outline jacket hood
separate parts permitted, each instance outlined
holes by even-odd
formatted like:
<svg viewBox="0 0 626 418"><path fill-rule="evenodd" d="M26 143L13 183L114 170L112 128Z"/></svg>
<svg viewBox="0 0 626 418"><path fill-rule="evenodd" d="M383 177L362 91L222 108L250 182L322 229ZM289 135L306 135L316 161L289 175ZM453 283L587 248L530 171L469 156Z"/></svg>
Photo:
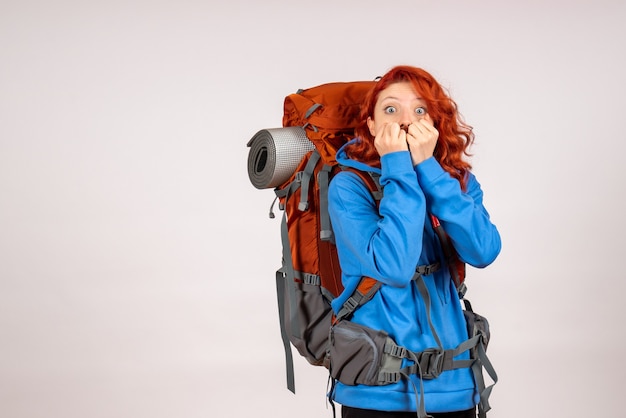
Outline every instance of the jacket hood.
<svg viewBox="0 0 626 418"><path fill-rule="evenodd" d="M377 167L374 167L359 161L349 158L345 152L345 148L349 145L361 140L358 137L344 144L337 152L336 157L337 162L341 165L358 169L362 171L367 171L376 173L381 175L381 169Z"/></svg>

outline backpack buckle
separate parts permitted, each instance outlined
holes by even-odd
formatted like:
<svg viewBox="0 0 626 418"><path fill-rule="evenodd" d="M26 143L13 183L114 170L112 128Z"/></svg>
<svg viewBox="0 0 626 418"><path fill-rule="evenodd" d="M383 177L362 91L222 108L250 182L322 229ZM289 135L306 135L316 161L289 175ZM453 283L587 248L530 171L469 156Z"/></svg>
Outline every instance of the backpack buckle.
<svg viewBox="0 0 626 418"><path fill-rule="evenodd" d="M444 363L445 351L438 349L428 349L421 352L418 357L420 367L423 379L434 379L438 377L442 372L444 368Z"/></svg>
<svg viewBox="0 0 626 418"><path fill-rule="evenodd" d="M417 266L416 271L417 275L429 275L439 270L440 266L440 262L436 262L431 264L425 265L421 265Z"/></svg>

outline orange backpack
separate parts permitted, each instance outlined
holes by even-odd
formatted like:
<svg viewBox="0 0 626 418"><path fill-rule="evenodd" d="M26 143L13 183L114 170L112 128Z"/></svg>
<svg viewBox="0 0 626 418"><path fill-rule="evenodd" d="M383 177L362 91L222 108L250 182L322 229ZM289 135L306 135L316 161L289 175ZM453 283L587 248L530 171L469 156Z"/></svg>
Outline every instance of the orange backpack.
<svg viewBox="0 0 626 418"><path fill-rule="evenodd" d="M288 388L295 392L290 342L310 364L328 366L328 339L333 313L330 302L342 292L341 272L327 208L328 185L336 173L341 170L335 159L337 150L354 136L354 129L359 121L360 107L374 82L327 83L285 97L283 127L301 126L305 131L307 137L316 148L304 156L291 178L275 191L284 212L282 239L283 243L283 266L277 273L277 286L282 335L287 361Z"/></svg>

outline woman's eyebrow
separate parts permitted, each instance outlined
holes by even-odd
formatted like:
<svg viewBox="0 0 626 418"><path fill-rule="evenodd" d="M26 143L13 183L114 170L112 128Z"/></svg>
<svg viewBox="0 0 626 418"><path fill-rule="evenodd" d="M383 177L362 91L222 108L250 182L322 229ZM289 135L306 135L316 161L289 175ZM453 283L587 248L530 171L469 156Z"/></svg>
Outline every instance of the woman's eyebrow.
<svg viewBox="0 0 626 418"><path fill-rule="evenodd" d="M387 97L383 97L380 99L381 101L392 100L399 101L400 99L394 96L385 96ZM414 100L419 101L425 101L420 97L415 96Z"/></svg>

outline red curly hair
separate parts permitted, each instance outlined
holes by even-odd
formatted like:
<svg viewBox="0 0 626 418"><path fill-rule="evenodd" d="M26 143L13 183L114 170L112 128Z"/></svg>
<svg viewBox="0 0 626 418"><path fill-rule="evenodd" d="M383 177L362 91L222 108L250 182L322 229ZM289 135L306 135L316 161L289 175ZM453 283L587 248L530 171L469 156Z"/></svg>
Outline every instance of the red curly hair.
<svg viewBox="0 0 626 418"><path fill-rule="evenodd" d="M434 125L439 133L438 141L433 155L441 165L453 178L457 179L464 191L466 187L466 177L472 166L462 158L469 155L469 148L475 139L472 128L463 121L458 111L456 103L448 96L442 87L431 74L420 68L408 66L396 66L379 79L367 96L361 109L360 122L355 129L355 134L358 140L346 147L346 154L351 158L376 166L380 167L380 157L374 145L374 138L371 134L367 124L368 117L373 117L375 108L380 92L392 84L400 82L409 82L420 97L426 102L428 113L434 121Z"/></svg>

